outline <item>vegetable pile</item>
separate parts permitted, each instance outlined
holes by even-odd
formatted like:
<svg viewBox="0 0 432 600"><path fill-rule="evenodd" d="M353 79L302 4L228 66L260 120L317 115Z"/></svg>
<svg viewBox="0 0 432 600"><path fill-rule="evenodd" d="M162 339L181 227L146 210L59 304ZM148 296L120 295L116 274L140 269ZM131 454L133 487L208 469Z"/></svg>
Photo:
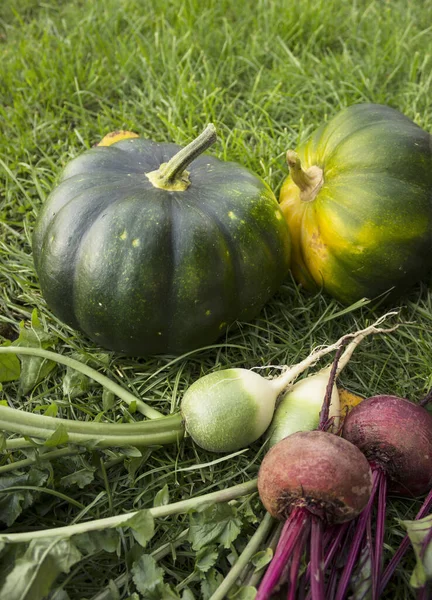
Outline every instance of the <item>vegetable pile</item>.
<svg viewBox="0 0 432 600"><path fill-rule="evenodd" d="M10 571L0 569L0 594L12 600L67 600L60 588L49 597L57 577L72 578L73 566L103 552L125 552L127 569L116 582L127 585L130 577L143 598L194 598L188 585L200 580L203 599L267 600L282 592L290 600L360 597L365 591L378 600L412 540L418 563L413 582L425 599L430 590L432 539L432 415L425 407L387 392L363 400L351 410L343 403L336 381L367 335L394 332L400 324L386 330L379 326L397 310L375 317L374 323L293 358L279 341L276 364L252 367L243 361L219 361L220 352L230 344L229 327L239 321L242 350L255 335L258 346L266 344L266 331L261 326L242 342L244 322L253 319L286 281L289 268L302 287L326 292L349 307L312 324L303 339L308 341L321 322L342 317L381 296L392 299L426 276L432 267L432 147L430 135L390 107L363 103L347 108L322 127L295 152L287 151L290 175L282 187L279 206L268 184L242 166L202 154L217 140L213 124L186 147L153 142L128 131L114 132L69 163L41 211L33 233L33 259L43 297L60 321L50 318L62 332L67 324L104 348L137 358L170 353L178 356L154 358L177 368L170 399L127 386L127 370L142 368L137 360L119 375L122 385L90 365L93 352L75 357L49 333L34 309L30 329L21 324L19 336L0 346L0 381L18 394L0 403L0 445L4 454L0 468L0 515L7 528L0 535L0 553ZM388 495L426 497L400 547L386 567L383 556ZM67 515L66 524L56 516L57 502L71 500L57 485L86 487L98 472L108 502L108 514L99 514L97 497L89 506L72 501L80 513ZM164 581L158 562L188 541L196 559L176 588ZM62 415L56 405L14 404L26 396L41 400L57 364L69 369ZM36 501L45 482L53 498L51 527L26 530L18 520L27 509L45 511ZM138 490L128 513L116 513L115 484L109 485L107 470L114 467ZM74 403L72 377L84 386L76 396L88 394L88 381L103 386L102 409L97 415ZM150 553L145 550L169 515L187 515L188 525ZM273 300L288 317L278 334L294 336L307 311L296 307L292 288L289 308L285 298ZM141 490L142 481L168 468L174 475L182 499L170 501L168 486ZM219 359L206 369L200 364L193 379L180 385L183 365L206 352ZM246 466L233 486L216 469L245 453ZM202 494L181 474L190 468L199 472L204 484ZM188 446L197 460L183 469L177 462ZM118 588L110 581L110 590L91 600L118 598ZM320 360L334 351L335 357L329 366L313 370ZM70 470L58 480L53 470L58 461ZM261 376L256 368L280 369L278 376ZM44 579L44 568L50 560L57 566ZM224 561L225 578L217 572L218 561ZM150 379L165 369L157 363ZM209 345L225 334L225 343ZM64 338L73 349L74 337Z"/></svg>

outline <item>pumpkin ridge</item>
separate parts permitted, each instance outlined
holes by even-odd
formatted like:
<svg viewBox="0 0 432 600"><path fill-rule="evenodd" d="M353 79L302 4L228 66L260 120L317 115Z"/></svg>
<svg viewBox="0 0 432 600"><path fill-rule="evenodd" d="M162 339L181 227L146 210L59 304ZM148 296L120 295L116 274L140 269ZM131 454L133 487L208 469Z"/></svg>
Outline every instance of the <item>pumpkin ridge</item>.
<svg viewBox="0 0 432 600"><path fill-rule="evenodd" d="M237 252L237 248L228 227L219 216L216 211L207 204L196 207L199 212L207 218L211 218L216 225L228 250L231 264L231 274L229 278L229 287L235 290L235 295L231 297L230 301L226 308L229 311L230 315L239 315L240 309L239 303L238 282L242 281L243 277L240 257ZM232 321L233 317L228 317Z"/></svg>
<svg viewBox="0 0 432 600"><path fill-rule="evenodd" d="M116 203L123 200L122 189L118 190L119 197L115 200L105 193L105 185L92 187L92 191L96 192L99 200L98 204L91 202L84 205L88 212L80 211L79 216L75 216L73 234L69 239L73 242L68 244L68 260L63 262L58 269L62 276L61 289L58 289L55 295L57 299L58 313L61 319L74 328L79 328L79 322L75 310L68 311L69 303L61 300L63 298L75 298L76 259L84 238L91 233L91 229L101 216L104 210ZM72 198L56 212L55 217L50 221L41 239L41 246L39 255L42 259L37 268L42 271L41 286L44 290L44 282L48 269L43 257L47 254L47 246L53 235L54 228L58 228L63 213L73 210L72 204L82 202L82 195L88 196L88 189ZM45 293L49 304L51 294ZM84 220L86 229L80 225ZM51 291L54 286L50 285Z"/></svg>

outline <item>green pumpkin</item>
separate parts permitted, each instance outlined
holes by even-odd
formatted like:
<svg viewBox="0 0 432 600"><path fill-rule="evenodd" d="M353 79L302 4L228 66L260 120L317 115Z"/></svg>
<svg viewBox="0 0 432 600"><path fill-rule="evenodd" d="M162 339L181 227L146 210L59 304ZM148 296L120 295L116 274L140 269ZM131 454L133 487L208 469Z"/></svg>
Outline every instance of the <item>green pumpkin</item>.
<svg viewBox="0 0 432 600"><path fill-rule="evenodd" d="M134 356L188 351L213 342L235 321L252 319L281 284L289 269L290 241L288 229L279 206L271 190L262 180L241 166L201 154L216 138L214 127L210 126L186 148L139 138L124 139L109 146L92 148L66 165L59 185L51 194L42 209L35 227L33 242L34 261L43 295L53 311L62 321L79 330L103 347Z"/></svg>
<svg viewBox="0 0 432 600"><path fill-rule="evenodd" d="M432 265L432 143L431 136L398 111L384 105L358 104L343 110L327 123L321 126L296 152L289 151L287 155L290 173L281 190L280 203L290 229L293 244L292 269L295 278L307 288L313 290L322 288L343 303L352 303L364 297L373 298L392 289L389 297L400 295L415 282L425 277Z"/></svg>

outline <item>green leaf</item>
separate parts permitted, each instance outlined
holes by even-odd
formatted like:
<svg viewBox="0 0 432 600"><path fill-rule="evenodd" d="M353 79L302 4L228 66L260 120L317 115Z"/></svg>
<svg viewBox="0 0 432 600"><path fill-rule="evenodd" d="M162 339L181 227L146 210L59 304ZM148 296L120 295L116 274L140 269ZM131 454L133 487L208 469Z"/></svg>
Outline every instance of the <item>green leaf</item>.
<svg viewBox="0 0 432 600"><path fill-rule="evenodd" d="M62 386L64 396L68 396L71 400L88 392L90 385L90 381L89 377L78 371L70 367L67 367ZM89 359L78 353L73 353L70 357L84 364L88 364Z"/></svg>
<svg viewBox="0 0 432 600"><path fill-rule="evenodd" d="M203 548L197 552L196 556L195 567L200 573L205 573L209 571L216 563L219 556L218 552L214 546L213 546Z"/></svg>
<svg viewBox="0 0 432 600"><path fill-rule="evenodd" d="M108 586L111 596L109 600L121 600L120 592L114 580L110 579L108 583Z"/></svg>
<svg viewBox="0 0 432 600"><path fill-rule="evenodd" d="M61 589L58 589L53 592L51 596L50 594L49 600L70 600L70 597L65 590Z"/></svg>
<svg viewBox="0 0 432 600"><path fill-rule="evenodd" d="M58 407L56 403L54 402L52 402L47 408L44 412L44 416L50 416L54 418L57 416L58 412Z"/></svg>
<svg viewBox="0 0 432 600"><path fill-rule="evenodd" d="M220 585L223 580L223 576L219 572L213 569L208 572L205 580L202 581L201 586L201 600L209 600L210 598Z"/></svg>
<svg viewBox="0 0 432 600"><path fill-rule="evenodd" d="M164 572L157 564L154 558L149 555L143 554L133 565L131 570L134 582L141 595L143 600L180 600L180 595L168 585L164 583L163 578Z"/></svg>
<svg viewBox="0 0 432 600"><path fill-rule="evenodd" d="M60 484L65 487L69 487L77 485L81 489L93 482L96 469L95 467L88 467L77 470L70 474L65 476L60 479Z"/></svg>
<svg viewBox="0 0 432 600"><path fill-rule="evenodd" d="M406 529L414 550L417 562L409 583L416 588L423 587L428 581L432 580L432 515L429 515L422 519L410 521L400 521Z"/></svg>
<svg viewBox="0 0 432 600"><path fill-rule="evenodd" d="M157 588L163 584L163 569L157 566L157 564L153 557L144 553L137 562L134 563L131 569L133 580L138 590L145 598L149 597L148 594L157 591Z"/></svg>
<svg viewBox="0 0 432 600"><path fill-rule="evenodd" d="M154 498L153 503L153 507L164 506L168 504L169 502L169 493L168 486L166 483L163 488L157 492L157 493Z"/></svg>
<svg viewBox="0 0 432 600"><path fill-rule="evenodd" d="M16 560L14 567L7 577L0 596L9 600L44 600L58 576L62 573L68 573L71 567L81 559L82 555L76 547L70 540L54 538L55 539L46 538L31 541L24 555Z"/></svg>
<svg viewBox="0 0 432 600"><path fill-rule="evenodd" d="M55 430L51 436L44 442L44 446L51 447L62 445L67 443L69 439L68 433L64 424L60 424Z"/></svg>
<svg viewBox="0 0 432 600"><path fill-rule="evenodd" d="M229 548L231 544L237 537L241 530L241 520L236 516L237 512L235 508L226 503L219 503L211 506L201 512L192 513L190 520L190 526L188 539L192 544L193 550L199 550L207 545L216 543L220 544L225 548Z"/></svg>
<svg viewBox="0 0 432 600"><path fill-rule="evenodd" d="M254 572L257 572L266 566L272 560L273 556L273 552L271 548L267 548L266 550L260 551L255 554L251 559L252 564L256 567Z"/></svg>
<svg viewBox="0 0 432 600"><path fill-rule="evenodd" d="M148 510L143 509L128 519L124 522L120 524L120 527L129 527L132 531L132 533L137 542L143 547L145 547L147 543L154 535L154 520L151 514Z"/></svg>
<svg viewBox="0 0 432 600"><path fill-rule="evenodd" d="M19 362L18 356L11 354L4 354L0 356L0 382L4 382L13 381L19 379L21 371L20 360ZM6 342L0 346L10 346L11 342Z"/></svg>
<svg viewBox="0 0 432 600"><path fill-rule="evenodd" d="M104 530L87 532L73 536L72 541L82 553L84 555L89 556L101 551L111 553L117 552L120 541L120 537L119 532L115 529L106 529Z"/></svg>
<svg viewBox="0 0 432 600"><path fill-rule="evenodd" d="M24 395L28 393L55 368L56 363L36 356L20 356L21 368L19 388L19 393ZM46 349L56 345L58 337L45 331L40 322L35 308L32 314L31 325L31 329L26 328L23 322L20 325L20 331L18 339L12 344L17 346L41 348Z"/></svg>
<svg viewBox="0 0 432 600"><path fill-rule="evenodd" d="M106 388L104 388L103 391L102 396L102 400L103 408L104 412L108 411L113 408L113 407L115 403L115 394Z"/></svg>
<svg viewBox="0 0 432 600"><path fill-rule="evenodd" d="M38 496L38 492L30 490L15 490L10 492L0 493L0 522L4 523L8 526L12 525L22 512L32 504ZM27 473L20 475L4 475L0 477L0 492L10 487L29 486L34 486L39 487L47 480L48 474L37 469L33 468Z"/></svg>
<svg viewBox="0 0 432 600"><path fill-rule="evenodd" d="M229 599L232 600L254 600L257 594L257 591L255 587L251 586L246 586L238 589L234 594L235 595L229 595Z"/></svg>
<svg viewBox="0 0 432 600"><path fill-rule="evenodd" d="M128 457L135 458L141 458L142 456L142 452L137 448L133 446L123 446L121 449L121 454L122 454Z"/></svg>
<svg viewBox="0 0 432 600"><path fill-rule="evenodd" d="M68 366L63 381L63 394L71 399L73 399L87 393L90 387L94 384L94 380L82 373ZM105 354L101 353L97 353L90 356L75 352L71 354L71 358L72 358L84 364L89 364L95 367L99 367L100 363L107 365L109 361L109 357Z"/></svg>

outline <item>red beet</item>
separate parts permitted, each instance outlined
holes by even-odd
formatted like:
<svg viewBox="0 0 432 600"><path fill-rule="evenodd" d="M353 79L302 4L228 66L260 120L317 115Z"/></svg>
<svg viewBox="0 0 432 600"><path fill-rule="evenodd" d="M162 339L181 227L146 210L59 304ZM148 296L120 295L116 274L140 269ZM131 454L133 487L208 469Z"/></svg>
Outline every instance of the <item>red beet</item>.
<svg viewBox="0 0 432 600"><path fill-rule="evenodd" d="M358 447L365 455L371 466L374 479L374 488L371 495L371 501L359 519L354 535L349 555L335 595L335 600L341 600L345 598L355 561L364 540L367 524L371 519L374 497L378 498L375 526L375 540L366 542L370 546L372 558L372 583L371 594L373 600L378 599L380 594L395 568L402 554L387 569L382 583L382 551L384 535L387 490L407 496L416 496L430 491L432 486L432 417L426 409L405 399L389 395L380 395L366 399L354 408L345 419L342 432L343 437Z"/></svg>
<svg viewBox="0 0 432 600"><path fill-rule="evenodd" d="M348 441L324 431L317 430L292 434L274 445L264 458L258 474L258 489L261 500L267 510L272 516L285 521L273 559L261 583L255 600L268 600L279 580L288 562L292 558L289 582L289 598L294 598L302 553L306 544L310 545L310 570L311 596L313 600L324 600L325 595L324 578L323 527L327 524L343 523L356 517L368 503L372 489L372 475L368 462L362 453Z"/></svg>
<svg viewBox="0 0 432 600"><path fill-rule="evenodd" d="M404 495L422 495L432 488L432 415L424 408L408 400L394 396L380 395L364 400L349 413L344 422L342 435L362 451L373 467L381 468L386 474L390 491Z"/></svg>
<svg viewBox="0 0 432 600"><path fill-rule="evenodd" d="M270 514L279 519L286 519L294 508L303 508L330 524L341 523L357 516L366 505L372 489L371 471L365 457L354 445L335 435L321 431L297 432L285 438L278 443L268 452L263 461L258 476L258 489L262 502Z"/></svg>

